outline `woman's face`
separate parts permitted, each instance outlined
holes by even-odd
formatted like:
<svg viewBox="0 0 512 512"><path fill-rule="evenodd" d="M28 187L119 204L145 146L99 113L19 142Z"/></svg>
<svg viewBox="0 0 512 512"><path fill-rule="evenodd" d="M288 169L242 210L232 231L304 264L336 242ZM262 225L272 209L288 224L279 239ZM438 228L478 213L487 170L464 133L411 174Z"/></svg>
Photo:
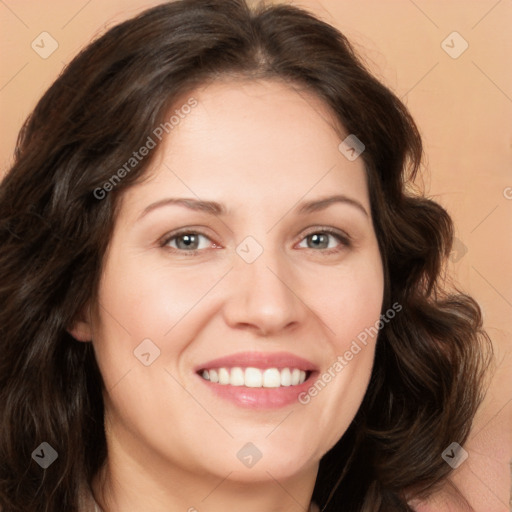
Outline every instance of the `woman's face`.
<svg viewBox="0 0 512 512"><path fill-rule="evenodd" d="M370 204L362 158L348 160L338 148L341 141L333 128L330 113L316 97L278 82L257 82L217 82L197 91L182 101L192 108L175 107L179 112L168 137L152 151L159 151L146 181L129 189L124 195L106 259L90 331L106 390L106 423L111 453L119 452L146 471L172 469L248 481L288 478L301 472L315 471L320 458L344 433L360 405L370 377L376 338L366 337L366 345L356 337L378 322L383 301L383 272L370 212Z"/></svg>

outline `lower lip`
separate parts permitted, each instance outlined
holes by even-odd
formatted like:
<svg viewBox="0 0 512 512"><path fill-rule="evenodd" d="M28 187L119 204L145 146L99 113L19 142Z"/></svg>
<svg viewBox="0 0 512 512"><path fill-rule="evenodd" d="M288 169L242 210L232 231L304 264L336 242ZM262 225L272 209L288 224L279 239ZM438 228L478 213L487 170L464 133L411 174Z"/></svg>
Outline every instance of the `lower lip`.
<svg viewBox="0 0 512 512"><path fill-rule="evenodd" d="M276 388L253 388L241 386L224 385L210 382L198 375L198 378L214 393L222 398L230 401L240 407L256 409L275 409L284 407L298 402L298 396L312 385L316 372L312 372L303 384L292 386L283 386Z"/></svg>

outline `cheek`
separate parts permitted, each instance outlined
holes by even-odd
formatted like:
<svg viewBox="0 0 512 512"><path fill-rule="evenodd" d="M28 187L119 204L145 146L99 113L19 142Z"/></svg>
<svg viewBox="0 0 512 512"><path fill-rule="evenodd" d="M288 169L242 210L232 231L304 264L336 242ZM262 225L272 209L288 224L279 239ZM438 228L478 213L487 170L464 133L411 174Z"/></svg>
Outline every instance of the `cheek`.
<svg viewBox="0 0 512 512"><path fill-rule="evenodd" d="M96 319L94 333L94 344L98 363L110 400L110 409L127 425L131 425L136 430L144 431L158 421L159 416L165 409L167 417L172 417L171 423L177 424L187 416L186 424L190 424L193 407L188 409L187 415L183 414L182 404L190 404L190 397L182 391L170 374L183 381L183 366L188 360L186 356L190 345L199 335L217 307L208 303L208 292L216 285L227 270L222 267L200 272L200 266L178 269L169 267L165 262L149 260L141 262L141 258L117 258L114 254L107 262L99 292L100 305ZM194 410L199 425L204 414L204 410Z"/></svg>
<svg viewBox="0 0 512 512"><path fill-rule="evenodd" d="M101 347L116 352L116 360L118 364L123 358L133 358L133 351L144 339L152 339L162 350L164 342L168 345L168 340L173 336L172 350L167 345L165 349L166 355L176 355L182 348L178 339L173 334L185 324L189 325L188 316L195 307L219 279L219 272L200 272L195 268L181 269L170 269L163 264L149 260L142 262L139 258L128 259L124 262L112 257L105 269L99 292L99 308L95 330L97 338L102 340Z"/></svg>
<svg viewBox="0 0 512 512"><path fill-rule="evenodd" d="M346 432L357 413L366 392L371 374L374 352L374 346L367 345L360 354L355 354L352 360L348 361L343 356L331 366L307 392L300 401L310 401L303 407L311 407L316 419L317 428L323 432L322 441L318 454L320 457L332 448Z"/></svg>
<svg viewBox="0 0 512 512"><path fill-rule="evenodd" d="M330 269L323 279L315 282L315 286L309 290L310 299L324 323L328 328L331 342L338 355L349 349L351 341L356 338L368 328L378 323L382 307L384 288L383 271L379 255L376 251L364 259L355 257L353 263L337 269Z"/></svg>
<svg viewBox="0 0 512 512"><path fill-rule="evenodd" d="M375 352L376 335L368 333L362 342L356 337L349 337L333 346L331 356L317 378L307 390L299 395L298 400L302 407L306 410L305 414L311 418L315 418L315 426L322 435L317 454L321 458L344 434L353 420L362 402L368 386L372 371Z"/></svg>
<svg viewBox="0 0 512 512"><path fill-rule="evenodd" d="M325 350L327 355L320 375L308 390L298 398L304 408L310 408L310 413L315 416L318 427L325 435L321 446L324 452L331 448L345 432L356 414L366 392L372 371L383 298L383 273L379 257L373 257L360 264L347 267L346 271L332 273L322 286L317 287L315 293L310 295L312 304L316 296L315 310L321 312L320 317L328 332L329 345Z"/></svg>

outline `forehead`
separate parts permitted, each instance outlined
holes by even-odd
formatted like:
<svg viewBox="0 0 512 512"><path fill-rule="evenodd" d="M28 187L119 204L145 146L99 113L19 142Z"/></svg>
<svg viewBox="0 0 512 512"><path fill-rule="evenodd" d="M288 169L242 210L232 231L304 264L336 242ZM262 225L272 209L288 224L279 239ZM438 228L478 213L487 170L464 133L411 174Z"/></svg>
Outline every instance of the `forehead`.
<svg viewBox="0 0 512 512"><path fill-rule="evenodd" d="M172 193L246 205L253 203L297 201L308 194L324 195L338 192L351 194L367 205L366 180L362 158L350 161L339 151L338 146L345 135L341 126L327 105L312 93L280 81L226 81L213 82L184 95L176 102L168 116L175 114L173 127L157 149L158 153L148 173L149 179L134 188L133 193L142 201L155 194ZM180 108L192 101L195 106L191 108Z"/></svg>

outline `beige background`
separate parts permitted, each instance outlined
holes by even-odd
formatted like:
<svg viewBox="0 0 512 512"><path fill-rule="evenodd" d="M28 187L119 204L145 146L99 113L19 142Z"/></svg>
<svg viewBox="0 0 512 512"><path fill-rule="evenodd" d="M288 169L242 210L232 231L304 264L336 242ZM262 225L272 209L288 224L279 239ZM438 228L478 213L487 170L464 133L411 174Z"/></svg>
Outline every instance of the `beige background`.
<svg viewBox="0 0 512 512"><path fill-rule="evenodd" d="M497 512L508 510L510 484L508 466L512 453L512 382L510 378L512 343L512 178L511 169L512 145L512 30L512 2L508 0L387 0L301 0L293 3L310 9L345 33L364 57L371 69L408 105L424 137L427 173L424 179L425 190L450 211L457 226L456 252L452 253L450 271L462 288L475 296L483 309L486 325L496 347L498 369L467 446L469 457L454 473L453 479L464 492L476 511ZM52 82L71 58L94 37L118 22L158 3L139 0L55 0L38 3L27 0L0 0L0 15L2 48L0 66L0 112L2 123L0 142L0 175L9 167L18 130L42 93ZM45 60L31 48L32 41L43 52L51 48L48 36L39 36L46 31L58 42L58 49ZM463 48L466 40L468 49L453 59L445 50L458 54ZM446 37L455 31L460 35Z"/></svg>

